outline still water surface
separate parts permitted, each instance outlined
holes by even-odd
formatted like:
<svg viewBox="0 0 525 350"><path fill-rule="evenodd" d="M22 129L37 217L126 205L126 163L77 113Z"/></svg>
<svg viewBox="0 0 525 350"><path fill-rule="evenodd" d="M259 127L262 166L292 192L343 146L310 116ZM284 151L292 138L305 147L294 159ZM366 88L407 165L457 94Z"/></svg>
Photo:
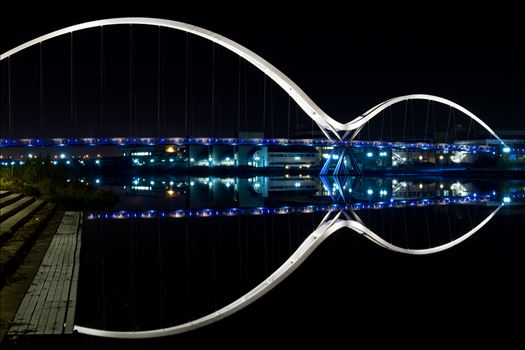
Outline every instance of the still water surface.
<svg viewBox="0 0 525 350"><path fill-rule="evenodd" d="M329 211L356 214L363 224L386 241L404 249L427 249L452 242L477 226L506 201L500 211L470 238L446 251L428 256L409 256L389 251L345 227L328 238L299 269L278 287L246 309L224 320L182 337L235 335L239 332L261 336L264 332L294 334L293 329L312 329L321 320L318 331L342 333L345 323L336 322L335 318L346 318L350 313L362 320L372 320L380 329L395 324L395 313L410 313L414 317L409 324L420 326L418 319L434 325L435 319L423 310L431 309L434 315L448 316L450 324L474 319L477 314L493 315L511 304L518 311L524 306L516 278L524 261L519 247L523 240L525 180L485 180L434 178L355 178L341 179L309 177L200 178L158 176L118 179L98 179L99 184L116 192L121 200L112 213L86 213L84 223L77 324L92 328L121 331L146 330L170 327L210 314L242 296L260 283L281 265L317 227ZM474 303L469 295L484 299L482 304ZM353 319L347 322L353 326L357 321Z"/></svg>

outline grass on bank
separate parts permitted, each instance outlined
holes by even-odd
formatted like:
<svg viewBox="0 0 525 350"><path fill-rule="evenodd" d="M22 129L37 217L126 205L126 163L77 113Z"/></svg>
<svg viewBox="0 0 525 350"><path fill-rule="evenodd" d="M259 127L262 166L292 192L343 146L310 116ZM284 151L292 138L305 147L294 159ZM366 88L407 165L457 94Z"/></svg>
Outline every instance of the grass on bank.
<svg viewBox="0 0 525 350"><path fill-rule="evenodd" d="M66 169L61 166L53 165L49 158L43 159L32 159L27 161L22 165L18 165L15 167L2 167L0 175L0 190L8 190L14 193L22 193L27 196L37 197L48 201L57 203L67 210L108 210L112 208L118 199L111 191L106 191L95 187L86 183L81 183L77 181L68 181L68 175Z"/></svg>

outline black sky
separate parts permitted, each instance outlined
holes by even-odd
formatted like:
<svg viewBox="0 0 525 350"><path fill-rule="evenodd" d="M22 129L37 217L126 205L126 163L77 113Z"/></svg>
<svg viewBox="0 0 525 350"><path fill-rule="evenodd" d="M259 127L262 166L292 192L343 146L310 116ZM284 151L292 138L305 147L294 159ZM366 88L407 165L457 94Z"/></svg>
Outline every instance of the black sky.
<svg viewBox="0 0 525 350"><path fill-rule="evenodd" d="M346 121L358 115L377 103L394 96L412 93L430 93L454 100L479 115L496 129L525 129L525 46L523 40L519 40L519 22L513 18L513 8L477 8L467 12L440 3L440 8L404 7L378 10L381 6L372 4L365 8L351 7L347 9L327 2L286 9L284 4L253 4L217 6L207 10L203 3L184 8L175 3L162 6L156 5L136 7L126 5L126 10L91 2L72 6L40 8L28 15L25 10L18 8L2 12L0 51L5 51L25 41L57 29L86 21L112 17L134 16L157 17L187 22L212 30L236 41L256 52L280 69L302 87L318 105L337 119ZM2 125L5 130L6 100L6 65L2 61ZM21 66L33 67L23 70L38 74L38 65L29 59ZM195 107L195 114L204 113ZM53 102L48 102L47 108L52 108ZM120 114L110 108L109 113ZM258 126L248 125L249 130Z"/></svg>

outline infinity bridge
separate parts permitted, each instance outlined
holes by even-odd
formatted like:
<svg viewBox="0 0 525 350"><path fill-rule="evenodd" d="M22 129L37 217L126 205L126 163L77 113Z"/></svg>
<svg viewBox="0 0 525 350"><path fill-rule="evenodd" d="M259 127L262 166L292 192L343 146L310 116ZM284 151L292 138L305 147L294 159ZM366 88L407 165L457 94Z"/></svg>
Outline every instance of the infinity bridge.
<svg viewBox="0 0 525 350"><path fill-rule="evenodd" d="M335 174L348 173L345 159L350 158L350 163L356 163L347 149L353 147L394 148L472 152L485 152L495 154L501 150L507 153L511 150L499 136L483 120L467 109L448 99L426 94L410 94L389 99L377 105L346 123L341 123L327 114L296 84L277 68L255 53L243 46L214 32L182 22L152 18L129 17L99 20L80 24L58 30L27 42L0 55L0 60L8 60L9 70L13 55L28 48L56 37L88 29L114 25L143 25L170 28L195 35L222 46L250 63L278 85L304 111L326 136L326 140L313 139L225 138L145 138L141 137L107 138L7 138L0 140L0 147L91 146L113 145L117 146L140 145L148 146L159 145L186 145L190 144L207 145L221 144L230 145L335 146L339 148L330 153L322 174L327 172L333 159L337 161ZM146 218L158 215L163 217L254 215L299 212L328 211L317 227L288 259L266 279L250 291L231 303L203 317L176 326L146 331L114 331L75 326L80 333L104 337L125 338L151 338L183 333L216 322L242 309L267 293L281 282L303 263L308 256L328 237L342 228L349 228L383 248L403 254L418 255L434 254L453 247L475 234L493 218L511 198L498 203L488 216L473 228L458 238L445 244L425 249L410 249L393 245L367 227L356 213L359 209L418 206L479 203L491 199L490 195L476 198L454 198L446 200L425 200L410 202L392 202L370 203L339 206L284 208L259 208L247 210L199 211L148 212L144 213L124 212L93 214L87 218L96 219L98 214L103 218L125 219L139 217ZM357 141L356 138L366 124L394 105L413 100L423 100L447 106L462 113L478 124L498 141L497 145L462 145L446 143L429 143L366 141ZM9 115L11 119L11 93L9 99Z"/></svg>

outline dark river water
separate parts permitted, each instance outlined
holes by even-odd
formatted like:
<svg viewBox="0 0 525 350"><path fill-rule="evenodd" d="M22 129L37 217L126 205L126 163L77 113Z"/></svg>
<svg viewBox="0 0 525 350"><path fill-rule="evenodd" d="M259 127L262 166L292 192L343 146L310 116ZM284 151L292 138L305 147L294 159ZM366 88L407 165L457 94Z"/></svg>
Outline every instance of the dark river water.
<svg viewBox="0 0 525 350"><path fill-rule="evenodd" d="M315 249L300 267L254 303L228 317L193 331L137 344L199 345L211 340L218 344L250 347L263 344L271 346L277 338L308 345L308 339L351 346L366 339L372 345L376 340L391 337L393 344L411 340L448 339L456 335L465 336L464 329L474 327L476 334L494 335L503 329L513 334L524 325L522 321L512 321L509 315L523 318L525 289L522 285L525 257L522 251L525 228L525 181L434 178L364 178L332 179L302 176L238 178L138 177L121 179L83 179L118 193L120 201L111 213L85 213L82 240L81 264L76 324L94 329L120 331L143 331L173 327L213 313L246 294L278 269L322 222L338 215L348 221L357 221L377 235L372 238L346 227L337 230ZM91 342L116 342L89 338Z"/></svg>

